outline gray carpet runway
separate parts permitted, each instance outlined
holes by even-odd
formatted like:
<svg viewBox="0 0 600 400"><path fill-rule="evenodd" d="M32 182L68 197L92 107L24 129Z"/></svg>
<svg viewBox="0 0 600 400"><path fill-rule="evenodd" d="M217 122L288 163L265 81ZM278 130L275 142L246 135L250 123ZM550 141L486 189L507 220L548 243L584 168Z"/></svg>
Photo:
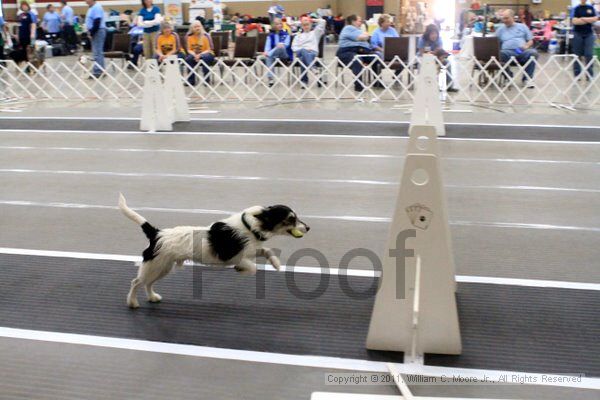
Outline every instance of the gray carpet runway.
<svg viewBox="0 0 600 400"><path fill-rule="evenodd" d="M130 338L225 348L291 354L402 362L401 353L369 351L364 348L376 282L370 278L348 277L350 285L356 293L366 294L356 298L345 295L336 276L318 274L259 272L256 277L244 277L231 270L213 270L197 267L175 272L159 283L156 290L165 298L161 304L149 304L140 297L142 308L130 311L125 304L125 297L135 269L131 263L91 260L5 255L0 255L0 266L3 276L0 282L0 320L5 327ZM569 373L600 377L600 349L597 345L600 329L597 311L600 307L600 291L538 288L481 284L459 284L457 294L464 354L457 356L427 355L425 364L468 368L514 370L544 373ZM312 293L321 284L326 284L323 294L313 299L302 298L297 292Z"/></svg>
<svg viewBox="0 0 600 400"><path fill-rule="evenodd" d="M283 263L299 248L313 247L322 251L333 267L350 248L365 247L382 254L405 152L407 124L256 121L199 121L175 126L175 131L193 131L278 133L284 135L180 135L126 134L138 130L137 120L0 119L0 247L112 254L139 254L146 244L143 235L115 209L117 192L125 192L131 205L159 227L208 224L228 213L252 205L279 202L291 205L312 225L311 233L301 240L279 238L268 244L281 249ZM285 284L290 274L269 272L250 279L230 272L187 267L157 284L165 302L153 306L140 297L141 309L132 312L125 306L125 295L136 270L132 263L10 255L0 255L0 326L37 331L53 331L289 354L326 356L373 360L401 360L403 355L365 351L364 343L373 298L355 301L344 296L334 275L323 297L309 301L293 297ZM600 155L597 143L600 129L541 127L501 127L450 124L449 137L509 139L496 141L442 140L440 144L457 274L470 276L600 283L599 260ZM126 398L308 399L312 390L396 394L395 387L331 387L323 384L325 369L156 353L0 337L0 398ZM457 293L464 351L459 357L426 355L427 365L600 376L599 291L460 283ZM580 389L530 386L413 386L416 395L537 399L597 399L597 393ZM308 291L316 286L319 274L295 274L297 284ZM194 272L202 271L202 298L194 297ZM368 290L375 281L365 278L352 278L353 288ZM256 299L256 281L265 280L265 299ZM314 261L305 257L300 264L314 267ZM370 268L357 260L350 268ZM545 141L525 142L511 139L539 139Z"/></svg>

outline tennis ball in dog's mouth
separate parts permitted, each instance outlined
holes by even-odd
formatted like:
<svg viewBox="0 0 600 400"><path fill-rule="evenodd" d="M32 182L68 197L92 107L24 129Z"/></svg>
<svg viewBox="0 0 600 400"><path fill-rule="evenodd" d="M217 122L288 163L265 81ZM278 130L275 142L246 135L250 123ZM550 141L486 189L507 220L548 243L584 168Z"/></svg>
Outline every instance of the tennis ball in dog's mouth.
<svg viewBox="0 0 600 400"><path fill-rule="evenodd" d="M304 236L304 233L302 232L298 229L295 228L290 231L290 233L296 238L300 238Z"/></svg>

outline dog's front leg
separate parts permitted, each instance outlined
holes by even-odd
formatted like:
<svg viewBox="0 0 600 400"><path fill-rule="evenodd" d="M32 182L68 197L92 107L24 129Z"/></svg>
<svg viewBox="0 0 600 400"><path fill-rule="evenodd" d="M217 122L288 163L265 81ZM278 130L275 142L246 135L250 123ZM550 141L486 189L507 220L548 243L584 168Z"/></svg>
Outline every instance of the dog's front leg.
<svg viewBox="0 0 600 400"><path fill-rule="evenodd" d="M281 263L279 259L273 250L269 248L261 248L257 250L258 256L262 256L268 259L269 263L278 271L279 271L281 267Z"/></svg>
<svg viewBox="0 0 600 400"><path fill-rule="evenodd" d="M235 267L236 271L243 275L255 275L257 270L257 267L255 263L249 259L245 258L243 258Z"/></svg>

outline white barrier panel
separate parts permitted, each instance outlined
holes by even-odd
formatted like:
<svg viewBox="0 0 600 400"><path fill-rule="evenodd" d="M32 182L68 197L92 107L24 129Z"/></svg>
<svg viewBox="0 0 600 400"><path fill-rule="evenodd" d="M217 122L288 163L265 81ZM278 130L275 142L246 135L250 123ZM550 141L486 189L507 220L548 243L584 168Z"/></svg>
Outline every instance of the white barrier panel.
<svg viewBox="0 0 600 400"><path fill-rule="evenodd" d="M145 64L145 78L143 92L140 126L140 130L153 132L158 131L172 131L172 119L169 117L167 104L165 100L166 98L163 91L163 87L156 60L148 60Z"/></svg>
<svg viewBox="0 0 600 400"><path fill-rule="evenodd" d="M308 86L302 87L300 81L303 64L296 58L289 65L277 62L275 86L269 86L268 71L261 62L247 63L241 60L232 65L225 58L218 58L213 65L202 64L192 68L181 59L177 60L182 68L203 80L202 65L209 70L210 84L184 87L188 100L212 102L257 102L334 100L389 101L412 105L415 96L414 87L418 74L412 62L405 62L398 57L386 63L372 62L358 76L353 74L347 65L342 65L337 58L317 59L310 70ZM471 57L454 57L452 64L444 64L435 58L438 76L446 75L458 92L446 92L445 85L439 85L437 95L450 105L463 103L505 106L514 106L514 112L527 112L530 105L596 110L600 104L600 74L595 74L587 79L578 80L573 73L574 64L579 61L572 55L554 55L528 61L530 67L535 66L534 89L527 88L521 83L526 67L513 60L503 62L495 58L483 62ZM125 66L118 62L107 60L102 79L88 79L93 64L74 61L70 59L51 58L39 69L30 64L18 66L14 61L0 60L0 94L15 99L107 100L138 99L142 96L145 71L132 64ZM600 70L600 61L595 56L582 70ZM354 92L354 86L357 80L361 80L364 92ZM376 63L382 69L375 80L372 69ZM187 79L180 74L181 82Z"/></svg>
<svg viewBox="0 0 600 400"><path fill-rule="evenodd" d="M438 80L438 65L435 57L429 53L423 56L419 75L417 76L416 85L416 93L414 99L411 120L411 126L416 125L431 125L435 126L439 136L445 136L445 130L440 99Z"/></svg>
<svg viewBox="0 0 600 400"><path fill-rule="evenodd" d="M432 154L437 156L439 162L440 155L439 144L437 138L437 132L435 127L430 125L411 125L409 129L409 141L407 149L407 154ZM442 204L444 215L448 216L447 198L445 194L445 189L443 183L439 189L441 194ZM453 249L448 219L442 222L444 223L447 234L448 245L450 249ZM449 267L454 277L456 274L455 265L453 257L448 258ZM438 165L438 170L441 171L441 166Z"/></svg>
<svg viewBox="0 0 600 400"><path fill-rule="evenodd" d="M391 225L386 249L390 249L383 256L383 269L371 319L366 346L370 350L401 351L410 356L421 356L426 353L447 354L460 354L462 350L455 291L454 267L442 189L442 180L437 156L430 154L407 154L398 199ZM421 263L420 278L417 282L417 259ZM418 324L413 330L415 314L418 309ZM414 304L416 296L419 304Z"/></svg>
<svg viewBox="0 0 600 400"><path fill-rule="evenodd" d="M190 121L190 118L188 102L185 95L184 85L181 76L179 60L175 57L166 60L166 72L164 86L164 91L166 98L167 106L169 109L169 116L171 116L173 122L185 122Z"/></svg>

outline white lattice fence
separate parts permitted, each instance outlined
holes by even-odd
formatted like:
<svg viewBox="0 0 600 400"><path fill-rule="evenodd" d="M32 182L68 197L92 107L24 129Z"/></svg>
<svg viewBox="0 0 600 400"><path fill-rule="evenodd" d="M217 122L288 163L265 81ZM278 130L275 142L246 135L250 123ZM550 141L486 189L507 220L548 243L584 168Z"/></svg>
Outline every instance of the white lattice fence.
<svg viewBox="0 0 600 400"><path fill-rule="evenodd" d="M212 102L255 102L341 100L355 100L388 101L410 103L413 99L413 86L418 69L418 62L408 64L399 59L386 63L372 58L356 57L356 61L364 65L360 74L355 76L347 65L343 65L337 58L327 61L317 60L308 70L309 84L303 85L301 81L303 66L298 59L286 64L279 62L275 64L273 85L269 84L266 64L261 60L241 61L230 64L221 59L209 66L208 76L203 75L201 65L192 68L181 59L182 81L186 81L190 74L196 74L197 86L185 86L189 99ZM535 65L534 88L527 88L520 82L526 67L513 62L503 63L493 59L485 64L471 58L457 58L446 65L439 64L441 97L449 103L461 102L492 105L563 105L571 107L591 108L600 105L600 63L596 57L591 62L597 75L579 80L573 76L573 63L578 62L574 56L552 56L542 62L532 59L528 62ZM68 100L87 99L106 100L127 98L140 100L145 71L134 66L129 69L125 63L108 61L103 76L97 79L90 74L92 64L57 62L47 63L38 70L31 64L18 66L12 61L0 62L0 87L2 96L21 99L64 99ZM450 79L457 92L446 92ZM362 85L363 91L355 91L355 82Z"/></svg>

